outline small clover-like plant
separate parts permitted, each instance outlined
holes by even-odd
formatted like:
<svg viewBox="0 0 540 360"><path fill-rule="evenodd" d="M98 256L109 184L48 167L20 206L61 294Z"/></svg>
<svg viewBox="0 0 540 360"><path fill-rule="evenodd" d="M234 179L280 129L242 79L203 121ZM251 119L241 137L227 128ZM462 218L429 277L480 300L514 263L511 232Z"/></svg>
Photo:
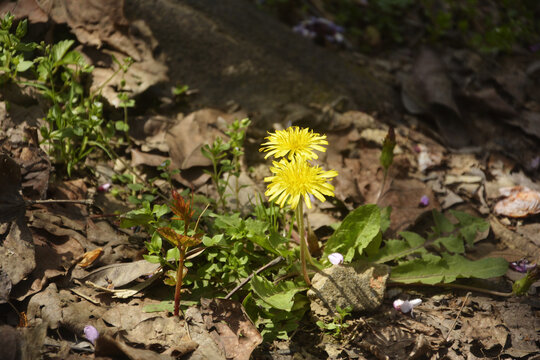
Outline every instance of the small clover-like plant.
<svg viewBox="0 0 540 360"><path fill-rule="evenodd" d="M317 321L316 323L319 328L324 331L330 333L333 337L338 338L342 337L343 330L349 327L351 325L344 322L345 318L351 315L352 307L348 306L343 309L339 306L336 306L336 310L337 314L332 320L331 322L325 322L321 320Z"/></svg>
<svg viewBox="0 0 540 360"><path fill-rule="evenodd" d="M18 24L14 33L11 30L14 20L14 16L8 12L0 20L0 85L3 85L10 81L16 81L18 74L29 70L33 68L34 62L25 58L25 53L29 52L35 49L38 44L32 43L26 43L22 42L22 38L27 34L27 20L21 20Z"/></svg>

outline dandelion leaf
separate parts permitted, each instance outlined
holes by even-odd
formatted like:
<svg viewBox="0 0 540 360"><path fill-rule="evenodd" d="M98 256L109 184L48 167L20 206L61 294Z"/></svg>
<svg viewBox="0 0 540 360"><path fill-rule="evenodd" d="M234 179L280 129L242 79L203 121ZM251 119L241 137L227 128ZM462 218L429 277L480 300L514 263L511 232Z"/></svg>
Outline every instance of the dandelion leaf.
<svg viewBox="0 0 540 360"><path fill-rule="evenodd" d="M489 223L483 219L476 217L464 212L459 211L451 210L451 214L458 219L460 228L459 232L469 246L473 244L478 234L487 231L489 228Z"/></svg>
<svg viewBox="0 0 540 360"><path fill-rule="evenodd" d="M357 250L360 255L366 247L376 238L380 231L381 227L381 215L380 210L377 205L370 204L359 207L347 215L339 227L329 239L325 248L325 257L332 253L337 252L343 254L346 262L352 261Z"/></svg>
<svg viewBox="0 0 540 360"><path fill-rule="evenodd" d="M293 282L289 281L281 282L276 286L271 282L257 275L251 279L251 286L256 295L266 303L277 309L288 311L292 310L294 303L294 297L297 293L305 290L305 288L296 286Z"/></svg>
<svg viewBox="0 0 540 360"><path fill-rule="evenodd" d="M389 261L396 260L415 253L425 254L427 252L423 245L426 240L416 233L404 231L400 233L400 234L403 239L390 239L385 242L385 246L381 248L377 254L368 260L380 263L384 263Z"/></svg>
<svg viewBox="0 0 540 360"><path fill-rule="evenodd" d="M509 264L502 258L487 258L475 261L469 260L460 255L442 254L442 257L428 254L421 258L412 260L398 265L392 269L391 278L394 281L404 283L422 283L426 284L447 283L453 282L458 278L478 278L485 279L504 275Z"/></svg>

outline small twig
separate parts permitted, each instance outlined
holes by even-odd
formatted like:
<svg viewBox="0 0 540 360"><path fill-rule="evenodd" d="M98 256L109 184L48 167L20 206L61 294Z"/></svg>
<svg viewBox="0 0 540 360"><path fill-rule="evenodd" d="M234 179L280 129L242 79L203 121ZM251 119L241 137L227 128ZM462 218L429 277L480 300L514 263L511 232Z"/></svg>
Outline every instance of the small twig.
<svg viewBox="0 0 540 360"><path fill-rule="evenodd" d="M224 297L224 299L228 299L237 291L241 288L248 282L252 279L254 275L256 275L261 272L268 268L273 266L284 260L284 258L280 256L270 262L260 268L256 270L246 278L240 282L241 283L237 286L230 292Z"/></svg>
<svg viewBox="0 0 540 360"><path fill-rule="evenodd" d="M43 200L26 200L25 202L27 206L30 206L36 204L42 204L61 203L79 203L88 205L92 205L94 204L94 200L90 199L70 200L62 199L47 199Z"/></svg>
<svg viewBox="0 0 540 360"><path fill-rule="evenodd" d="M448 333L445 338L445 342L448 341L449 336L455 327L464 307L466 304L470 295L471 295L471 292L468 292L456 317Z"/></svg>
<svg viewBox="0 0 540 360"><path fill-rule="evenodd" d="M101 306L101 303L77 290L72 288L69 289L69 290L78 296L86 300L95 305L100 306Z"/></svg>

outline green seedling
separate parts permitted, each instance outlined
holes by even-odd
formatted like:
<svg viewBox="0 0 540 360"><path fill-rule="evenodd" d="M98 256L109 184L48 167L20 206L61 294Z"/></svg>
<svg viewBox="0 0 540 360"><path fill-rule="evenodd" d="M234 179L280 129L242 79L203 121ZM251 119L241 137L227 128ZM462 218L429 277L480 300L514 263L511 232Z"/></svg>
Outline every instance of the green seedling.
<svg viewBox="0 0 540 360"><path fill-rule="evenodd" d="M336 308L337 314L332 321L328 323L320 320L315 323L324 331L331 334L334 338L339 338L343 335L343 330L349 327L351 325L344 322L345 318L351 315L352 307L348 306L343 309L337 305Z"/></svg>
<svg viewBox="0 0 540 360"><path fill-rule="evenodd" d="M238 180L241 169L241 159L244 153L243 148L245 137L245 133L251 122L248 118L240 120L236 120L229 126L225 134L229 137L227 141L218 136L211 145L204 145L201 149L202 154L212 162L212 171L205 171L210 175L218 193L217 205L224 209L226 208L226 190L231 186L230 184L232 177L236 177L234 189L232 188L238 207L238 196L240 188Z"/></svg>

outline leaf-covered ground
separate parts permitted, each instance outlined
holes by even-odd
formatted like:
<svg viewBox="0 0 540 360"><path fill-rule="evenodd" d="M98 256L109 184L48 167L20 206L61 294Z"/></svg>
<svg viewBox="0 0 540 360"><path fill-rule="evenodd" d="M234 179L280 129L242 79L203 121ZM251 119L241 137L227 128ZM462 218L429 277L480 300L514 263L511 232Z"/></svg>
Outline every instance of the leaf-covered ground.
<svg viewBox="0 0 540 360"><path fill-rule="evenodd" d="M7 81L0 88L0 351L0 359L249 359L472 359L479 358L534 359L540 357L540 320L539 282L534 283L524 297L507 296L521 273L511 270L498 279L458 281L453 287L388 284L383 304L375 311L346 315L338 337L333 329L323 332L309 312L290 327L288 338L265 342L239 302L223 298L234 289L186 288L183 318L171 317L173 288L150 276L160 267L145 260L147 235L137 227L121 228L118 215L141 206L133 204L147 196L170 195L168 179L159 176L163 162L170 159L171 181L177 189L193 189L196 194L217 200L218 193L205 170L211 165L200 149L224 134L234 119L250 118L241 172L238 202L226 205L250 212L257 194L263 192L269 165L258 150L267 132L293 125L309 127L328 136L329 147L318 162L340 174L335 180L335 200L316 205L306 217L323 247L332 233L331 226L360 205L376 203L393 208L384 239L396 238L402 230L427 235L434 225L433 209L448 215L459 210L485 219L491 227L470 237L466 255L471 261L496 256L511 262L526 259L532 263L540 262L539 217L540 60L536 51L517 46L512 52L495 56L441 43L429 46L390 47L374 56L330 44L317 44L292 32L290 28L248 2L215 5L210 1L138 1L121 4L98 1L91 4L58 3L47 8L31 0L0 4L1 14L10 9L18 19L28 18L28 38L34 42L73 39L75 47L94 68L91 79L87 79L88 89L101 89L107 120L122 123L127 108L129 128L128 141L114 144L119 157L114 161L96 150L68 177L63 167L54 167L45 146L39 146L39 130L47 115L47 102L29 85ZM395 127L397 145L385 188L379 158L389 124ZM392 306L395 299L423 299L411 314L399 312ZM110 77L121 65L110 60L112 54L119 60L129 56L135 61L123 77ZM40 199L92 200L93 205L82 203L30 203ZM97 344L89 343L88 324L101 331ZM136 101L134 107L122 107L122 92ZM444 247L460 253L459 244L441 240ZM201 254L187 252L188 259L194 263ZM245 273L230 281L236 284L251 274ZM472 272L463 262L459 273Z"/></svg>

